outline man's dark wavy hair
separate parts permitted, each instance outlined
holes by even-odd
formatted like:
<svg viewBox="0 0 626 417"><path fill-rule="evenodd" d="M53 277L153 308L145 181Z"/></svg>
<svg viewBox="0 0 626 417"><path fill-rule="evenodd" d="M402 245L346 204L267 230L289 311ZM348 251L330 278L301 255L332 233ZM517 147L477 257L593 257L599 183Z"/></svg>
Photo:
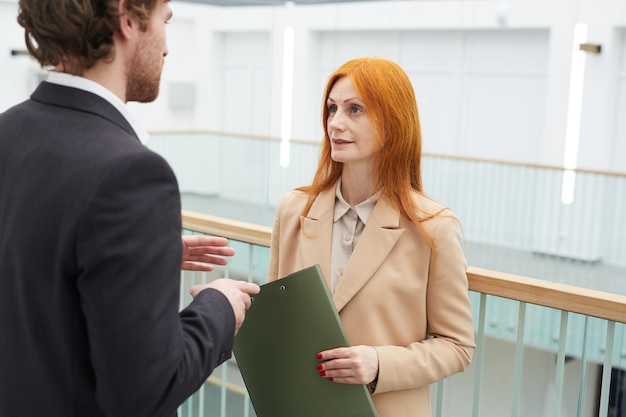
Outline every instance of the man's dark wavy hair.
<svg viewBox="0 0 626 417"><path fill-rule="evenodd" d="M40 64L43 68L54 67L60 64L64 65L64 71L78 76L101 60L112 59L114 52L113 33L119 29L119 0L19 0L18 22L25 30L25 40L28 51ZM147 21L159 0L126 0L125 11L138 21L143 31L147 25Z"/></svg>

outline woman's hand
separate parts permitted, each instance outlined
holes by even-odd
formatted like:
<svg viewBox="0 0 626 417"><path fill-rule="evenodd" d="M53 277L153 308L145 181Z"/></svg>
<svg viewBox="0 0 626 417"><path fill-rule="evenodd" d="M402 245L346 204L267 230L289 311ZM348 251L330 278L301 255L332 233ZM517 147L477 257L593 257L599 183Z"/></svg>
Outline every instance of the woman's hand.
<svg viewBox="0 0 626 417"><path fill-rule="evenodd" d="M378 355L376 349L370 346L359 345L359 346L336 348L318 353L317 358L322 361L317 367L320 376L328 378L330 381L347 384L368 384L377 378L379 365L378 360Z"/></svg>

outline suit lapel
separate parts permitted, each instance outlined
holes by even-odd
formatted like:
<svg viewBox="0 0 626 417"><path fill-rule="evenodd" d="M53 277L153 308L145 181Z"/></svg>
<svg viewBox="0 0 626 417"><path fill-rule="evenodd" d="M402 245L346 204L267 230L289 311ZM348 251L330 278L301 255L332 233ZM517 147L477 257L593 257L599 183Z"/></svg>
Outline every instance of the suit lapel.
<svg viewBox="0 0 626 417"><path fill-rule="evenodd" d="M344 273L334 293L333 298L338 311L342 309L368 281L386 258L397 241L404 231L404 229L399 228L400 215L399 211L391 206L385 198L381 197L377 203L365 227L357 245L347 265Z"/></svg>
<svg viewBox="0 0 626 417"><path fill-rule="evenodd" d="M335 186L331 188L320 193L315 200L307 216L302 219L302 223L303 233L299 234L301 252L302 258L305 266L310 266L319 263L324 275L328 288L330 288L330 245L332 234L335 194Z"/></svg>

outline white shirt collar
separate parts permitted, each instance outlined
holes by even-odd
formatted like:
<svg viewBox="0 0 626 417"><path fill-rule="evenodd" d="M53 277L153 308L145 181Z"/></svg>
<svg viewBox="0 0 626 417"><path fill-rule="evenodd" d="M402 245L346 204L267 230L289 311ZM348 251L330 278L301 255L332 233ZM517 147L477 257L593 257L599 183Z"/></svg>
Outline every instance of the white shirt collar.
<svg viewBox="0 0 626 417"><path fill-rule="evenodd" d="M363 224L367 224L367 222L372 213L380 195L380 192L378 192L354 207L354 208L358 216ZM336 192L336 198L334 212L334 221L336 222L352 208L344 199L341 192L341 178L337 181Z"/></svg>
<svg viewBox="0 0 626 417"><path fill-rule="evenodd" d="M47 81L56 84L79 89L90 92L99 96L106 100L116 108L128 122L143 145L147 145L149 137L148 133L131 113L126 105L122 100L109 90L103 86L86 78L65 73L50 71Z"/></svg>

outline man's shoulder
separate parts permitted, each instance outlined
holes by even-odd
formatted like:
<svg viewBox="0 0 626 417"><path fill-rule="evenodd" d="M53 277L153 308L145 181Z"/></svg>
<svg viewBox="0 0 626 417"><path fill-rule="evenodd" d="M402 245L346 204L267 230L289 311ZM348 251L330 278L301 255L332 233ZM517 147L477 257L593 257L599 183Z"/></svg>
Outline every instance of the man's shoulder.
<svg viewBox="0 0 626 417"><path fill-rule="evenodd" d="M108 100L93 92L74 87L62 85L46 82L42 82L33 93L30 101L46 107L49 112L54 113L59 117L63 117L68 119L85 118L91 118L89 123L96 123L98 118L102 122L106 128L107 123L112 123L127 132L132 134L133 130L130 124L123 114Z"/></svg>

